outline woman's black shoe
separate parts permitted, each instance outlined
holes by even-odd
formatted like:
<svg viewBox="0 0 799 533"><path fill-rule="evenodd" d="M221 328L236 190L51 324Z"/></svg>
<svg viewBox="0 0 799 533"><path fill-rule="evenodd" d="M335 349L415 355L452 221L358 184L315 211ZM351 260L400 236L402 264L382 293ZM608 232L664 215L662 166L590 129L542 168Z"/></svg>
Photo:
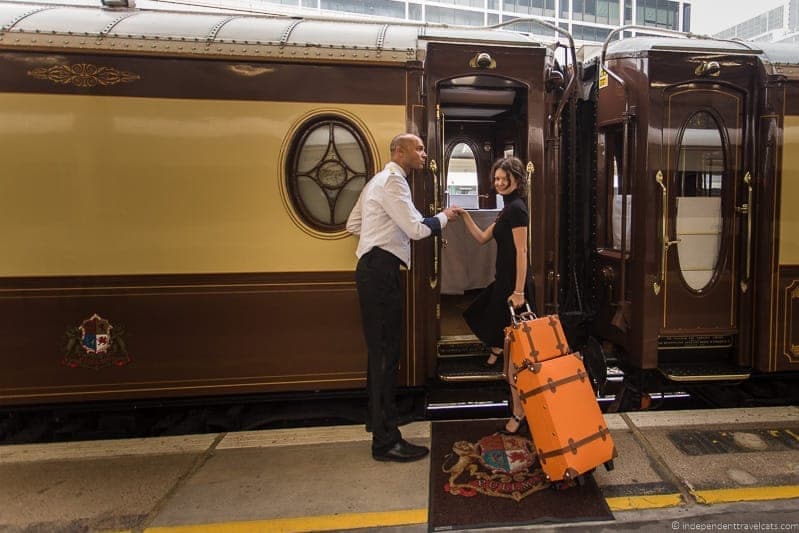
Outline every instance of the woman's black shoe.
<svg viewBox="0 0 799 533"><path fill-rule="evenodd" d="M529 434L528 422L526 417L520 417L513 414L512 419L516 421L518 425L516 431L509 431L507 428L507 424L500 430L500 434L507 435Z"/></svg>

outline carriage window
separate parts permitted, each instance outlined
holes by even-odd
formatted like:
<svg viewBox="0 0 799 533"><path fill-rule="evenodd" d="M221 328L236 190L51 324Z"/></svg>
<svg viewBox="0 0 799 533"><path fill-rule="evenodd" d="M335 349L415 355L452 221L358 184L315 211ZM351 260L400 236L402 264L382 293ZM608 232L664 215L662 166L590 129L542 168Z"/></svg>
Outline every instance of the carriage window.
<svg viewBox="0 0 799 533"><path fill-rule="evenodd" d="M474 209L478 208L478 178L476 157L470 146L465 143L459 143L452 150L447 166L446 182L447 200L447 205L456 205L461 207Z"/></svg>
<svg viewBox="0 0 799 533"><path fill-rule="evenodd" d="M630 251L632 247L631 235L632 219L632 197L629 193L629 184L623 184L622 180L623 162L622 156L623 152L623 130L620 126L608 128L603 136L605 142L604 159L604 172L607 190L606 225L607 231L605 239L605 246L617 250L622 250L622 227L624 224L625 234L624 251ZM626 218L622 221L622 212L626 210Z"/></svg>
<svg viewBox="0 0 799 533"><path fill-rule="evenodd" d="M682 134L676 179L676 234L679 263L683 278L689 287L698 292L711 283L719 256L721 242L722 220L721 204L723 189L724 159L722 140L718 123L708 112L700 111L689 119Z"/></svg>
<svg viewBox="0 0 799 533"><path fill-rule="evenodd" d="M371 158L364 138L354 126L341 118L329 116L315 119L300 130L292 148L292 153L288 160L287 182L292 200L305 223L319 230L333 232L342 230L351 211L355 204L368 176L372 174Z"/></svg>

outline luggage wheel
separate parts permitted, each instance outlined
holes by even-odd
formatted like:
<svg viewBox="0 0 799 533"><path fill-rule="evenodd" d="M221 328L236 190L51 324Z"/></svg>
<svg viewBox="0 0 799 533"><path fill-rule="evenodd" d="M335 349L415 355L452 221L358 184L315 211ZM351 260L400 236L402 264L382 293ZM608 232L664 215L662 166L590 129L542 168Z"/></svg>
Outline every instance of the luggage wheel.
<svg viewBox="0 0 799 533"><path fill-rule="evenodd" d="M582 475L575 480L571 480L565 479L557 481L551 482L550 486L552 490L559 491L563 491L572 488L578 484L582 479Z"/></svg>
<svg viewBox="0 0 799 533"><path fill-rule="evenodd" d="M614 463L612 459L604 463L604 468L605 466L606 471L612 471L614 468Z"/></svg>

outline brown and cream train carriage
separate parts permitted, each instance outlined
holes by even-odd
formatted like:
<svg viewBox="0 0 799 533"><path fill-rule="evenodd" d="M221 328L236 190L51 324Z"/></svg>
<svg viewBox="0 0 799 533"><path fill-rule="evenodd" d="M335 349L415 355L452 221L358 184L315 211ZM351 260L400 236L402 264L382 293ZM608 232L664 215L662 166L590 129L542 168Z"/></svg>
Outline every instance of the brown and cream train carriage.
<svg viewBox="0 0 799 533"><path fill-rule="evenodd" d="M756 374L799 370L794 330L797 275L792 202L796 197L796 151L797 47L704 39L661 37L641 37L606 43L599 58L584 71L594 85L596 193L592 283L597 315L595 332L609 351L616 351L629 376L663 375L668 383L739 381ZM644 380L630 387L653 387Z"/></svg>
<svg viewBox="0 0 799 533"><path fill-rule="evenodd" d="M413 131L425 138L433 168L410 177L416 203L426 213L443 205L447 170L455 145L467 145L473 153L480 209L495 208L486 171L494 158L511 152L531 164L533 265L543 306L547 274L557 267L557 247L549 235L549 200L558 188L557 165L545 165L545 147L557 130L553 122L564 87L553 49L509 31L266 16L209 9L179 12L142 0L138 9L105 9L79 0L70 4L0 1L0 143L4 160L0 199L0 366L0 406L358 388L365 385L366 358L354 283L355 239L346 234L343 224L364 182L387 161L389 140L398 132ZM439 240L415 244L412 268L404 272L407 328L399 382L418 387L437 374L436 344L443 333L441 286L448 266Z"/></svg>

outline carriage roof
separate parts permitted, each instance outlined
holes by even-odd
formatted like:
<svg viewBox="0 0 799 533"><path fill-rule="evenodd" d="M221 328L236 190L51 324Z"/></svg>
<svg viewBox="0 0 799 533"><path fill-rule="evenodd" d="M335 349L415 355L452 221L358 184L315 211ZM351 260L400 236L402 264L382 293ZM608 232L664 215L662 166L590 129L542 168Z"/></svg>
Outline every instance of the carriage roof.
<svg viewBox="0 0 799 533"><path fill-rule="evenodd" d="M794 43L771 43L716 39L708 37L686 34L686 37L636 37L610 42L607 47L606 58L636 57L648 55L653 52L662 51L704 54L723 54L756 55L764 66L768 75L782 76L792 79L799 79L799 47ZM592 59L598 61L599 50Z"/></svg>
<svg viewBox="0 0 799 533"><path fill-rule="evenodd" d="M423 59L427 41L445 41L535 47L545 46L525 34L499 29L452 27L441 25L334 18L313 18L261 13L245 13L227 9L169 4L143 0L133 9L107 9L100 7L99 1L69 0L57 4L30 0L25 1L3 0L0 4L0 47L77 49L89 51L113 50L131 53L258 57L265 58L318 59L379 62L403 62Z"/></svg>

